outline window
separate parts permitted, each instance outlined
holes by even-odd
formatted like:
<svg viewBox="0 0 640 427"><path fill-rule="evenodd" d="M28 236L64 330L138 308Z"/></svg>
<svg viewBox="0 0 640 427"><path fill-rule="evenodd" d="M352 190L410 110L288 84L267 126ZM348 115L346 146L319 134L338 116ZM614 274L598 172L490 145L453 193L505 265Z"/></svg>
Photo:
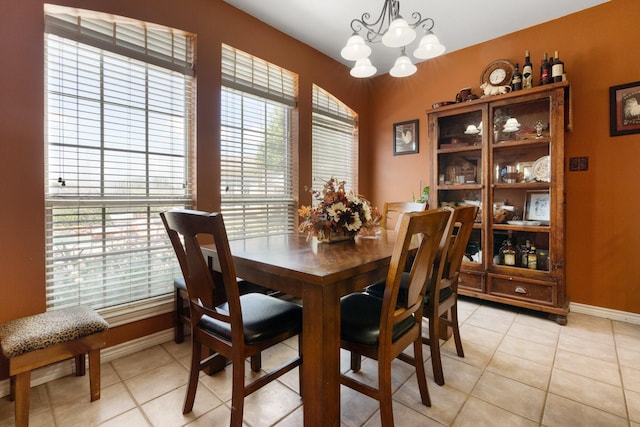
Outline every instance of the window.
<svg viewBox="0 0 640 427"><path fill-rule="evenodd" d="M176 31L122 18L78 11L47 5L45 34L46 140L47 154L45 168L46 224L47 308L58 308L85 303L97 309L124 305L172 293L173 279L179 272L173 251L166 237L158 212L171 208L191 206L190 148L192 137L193 46L191 37Z"/></svg>
<svg viewBox="0 0 640 427"><path fill-rule="evenodd" d="M221 210L225 219L225 225L230 239L244 237L293 232L296 212L293 190L293 153L294 115L297 91L297 76L279 67L223 44L222 53L221 133Z"/></svg>
<svg viewBox="0 0 640 427"><path fill-rule="evenodd" d="M321 190L325 182L329 180L332 176L347 182L347 186L357 192L358 184L357 179L358 175L357 162L358 164L356 117L354 112L332 95L313 84L313 112L312 135L312 170L313 182L312 187L317 190Z"/></svg>

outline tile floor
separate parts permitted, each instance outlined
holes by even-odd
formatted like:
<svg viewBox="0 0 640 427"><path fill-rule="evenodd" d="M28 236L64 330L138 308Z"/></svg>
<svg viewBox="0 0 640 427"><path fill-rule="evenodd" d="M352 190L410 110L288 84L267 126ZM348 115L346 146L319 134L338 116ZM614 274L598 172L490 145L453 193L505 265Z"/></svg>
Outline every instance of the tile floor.
<svg viewBox="0 0 640 427"><path fill-rule="evenodd" d="M535 313L466 299L460 302L461 327L465 356L458 359L451 339L443 345L445 385L439 388L432 380L430 360L426 360L429 389L433 406L429 408L420 405L413 369L398 360L394 367L394 416L396 426L560 426L617 426L640 427L640 326L570 312L568 326L560 326ZM229 426L230 369L210 377L202 375L193 412L183 417L181 410L186 386L190 347L188 341L180 345L169 342L102 364L102 398L92 404L88 400L88 377L66 377L32 388L30 425L51 427L98 426L108 427L167 426ZM298 396L297 369L247 398L245 406L245 425L250 426L302 426L302 402ZM380 425L377 402L343 387L341 399L342 426L376 426ZM267 369L295 352L297 343L292 340L263 355L263 366ZM13 405L7 397L0 399L0 427L13 426ZM360 376L375 379L375 362L365 359ZM342 366L347 369L349 356L343 353Z"/></svg>

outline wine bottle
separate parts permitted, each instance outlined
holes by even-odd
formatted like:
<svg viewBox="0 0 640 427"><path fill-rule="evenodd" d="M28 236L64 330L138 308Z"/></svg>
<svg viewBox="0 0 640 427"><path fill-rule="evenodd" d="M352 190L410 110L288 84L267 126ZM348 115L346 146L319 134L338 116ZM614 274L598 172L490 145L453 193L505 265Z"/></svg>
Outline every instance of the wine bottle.
<svg viewBox="0 0 640 427"><path fill-rule="evenodd" d="M552 82L551 69L551 65L548 60L548 56L547 53L544 53L543 58L541 65L540 72L540 85L550 84Z"/></svg>
<svg viewBox="0 0 640 427"><path fill-rule="evenodd" d="M512 91L517 91L522 89L522 74L519 70L519 64L517 63L516 62L514 72L511 83Z"/></svg>
<svg viewBox="0 0 640 427"><path fill-rule="evenodd" d="M560 82L563 80L564 70L564 62L560 60L558 55L558 51L555 51L554 60L552 66L552 80L555 84L555 82Z"/></svg>
<svg viewBox="0 0 640 427"><path fill-rule="evenodd" d="M523 64L522 73L522 85L523 89L528 89L533 87L533 66L530 60L530 54L527 49L525 52L525 59Z"/></svg>

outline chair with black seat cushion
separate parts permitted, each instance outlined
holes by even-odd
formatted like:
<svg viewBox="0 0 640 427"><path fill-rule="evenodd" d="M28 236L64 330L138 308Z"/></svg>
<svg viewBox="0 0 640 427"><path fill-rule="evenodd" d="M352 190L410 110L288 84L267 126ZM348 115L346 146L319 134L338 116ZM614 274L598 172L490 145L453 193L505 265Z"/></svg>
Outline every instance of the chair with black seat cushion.
<svg viewBox="0 0 640 427"><path fill-rule="evenodd" d="M478 208L474 206L462 206L454 208L445 207L451 214L446 231L441 241L434 271L441 271L441 275L432 277L429 283L424 302L424 317L428 319L429 337L423 337L423 342L430 346L432 365L435 382L439 385L444 385L444 379L441 360L440 345L439 339L443 339L449 334L444 334L441 325L452 330L458 356L464 358L464 354L459 329L457 307L457 289L462 261L473 227ZM365 292L382 299L384 289L384 283L379 283L366 288ZM407 278L406 273L400 287L399 300L406 298L406 284ZM360 359L357 354L352 354L352 369L359 369ZM437 336L438 339L430 339Z"/></svg>
<svg viewBox="0 0 640 427"><path fill-rule="evenodd" d="M342 374L340 383L379 401L382 426L393 426L391 367L393 360L397 358L414 366L422 403L426 406L431 406L424 368L421 333L421 323L424 307L424 300L427 283L432 274L435 258L450 212L442 210L407 213L402 217L386 280L382 299L362 292L357 292L343 297L341 301L341 347L355 354L367 356L378 361L377 388L371 386L357 380L355 375ZM418 245L410 270L406 275L405 298L400 302L398 295L403 277L403 270L412 253L412 245ZM413 343L413 357L403 351Z"/></svg>
<svg viewBox="0 0 640 427"><path fill-rule="evenodd" d="M179 277L174 279L175 296L174 301L175 326L174 329L174 342L178 344L184 342L184 333L185 327L190 328L191 324L190 319L187 288L183 277ZM238 280L238 287L240 295L253 292L265 293L269 293L269 290L261 286L239 279ZM251 357L251 367L253 371L258 372L261 368L261 354L256 354ZM221 304L223 299L226 300L223 295L216 293L215 298L219 299Z"/></svg>
<svg viewBox="0 0 640 427"><path fill-rule="evenodd" d="M280 342L300 334L302 329L302 309L299 305L260 293L249 293L241 296L237 286L235 269L222 216L221 214L187 210L172 210L160 214L179 262L186 284L189 302L191 324L192 352L188 386L183 409L183 413L189 413L193 408L200 370L217 361L221 355L232 362L232 393L231 426L242 426L244 398L273 380L299 366L302 361L301 354L245 386L245 360ZM213 241L221 270L220 274L212 274L201 250L198 238L206 236ZM223 287L226 295L226 303L214 305L215 286ZM210 356L202 358L202 346L215 352ZM301 349L301 334L298 342Z"/></svg>
<svg viewBox="0 0 640 427"><path fill-rule="evenodd" d="M477 206L460 206L455 208L444 208L452 211L447 230L447 234L443 236L439 256L444 258L444 264L439 279L430 286L425 301L425 315L429 320L429 337L423 337L423 342L430 346L432 365L435 382L439 385L445 385L441 359L440 344L440 339L445 339L448 335L445 328L451 328L455 343L457 355L464 358L464 353L460 335L457 306L458 298L457 290L460 277L460 270L467 245L468 244L478 210Z"/></svg>
<svg viewBox="0 0 640 427"><path fill-rule="evenodd" d="M380 224L382 229L388 229L388 220L391 219L396 222L394 228L396 232L400 224L402 215L409 212L425 211L428 203L420 202L385 202L383 206L383 211Z"/></svg>

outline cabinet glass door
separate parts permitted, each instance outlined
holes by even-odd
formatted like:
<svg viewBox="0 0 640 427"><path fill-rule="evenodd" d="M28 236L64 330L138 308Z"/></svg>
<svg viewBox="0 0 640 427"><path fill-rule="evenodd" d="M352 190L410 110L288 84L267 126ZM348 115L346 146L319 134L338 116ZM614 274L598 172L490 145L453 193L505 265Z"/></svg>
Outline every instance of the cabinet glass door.
<svg viewBox="0 0 640 427"><path fill-rule="evenodd" d="M490 261L496 269L509 268L527 269L533 271L549 271L549 239L552 204L551 183L551 154L552 134L550 127L550 98L539 98L529 101L502 105L498 103L489 110L493 123L493 131L490 137L491 190L489 196L493 212L490 219L492 223L490 241L493 253Z"/></svg>

